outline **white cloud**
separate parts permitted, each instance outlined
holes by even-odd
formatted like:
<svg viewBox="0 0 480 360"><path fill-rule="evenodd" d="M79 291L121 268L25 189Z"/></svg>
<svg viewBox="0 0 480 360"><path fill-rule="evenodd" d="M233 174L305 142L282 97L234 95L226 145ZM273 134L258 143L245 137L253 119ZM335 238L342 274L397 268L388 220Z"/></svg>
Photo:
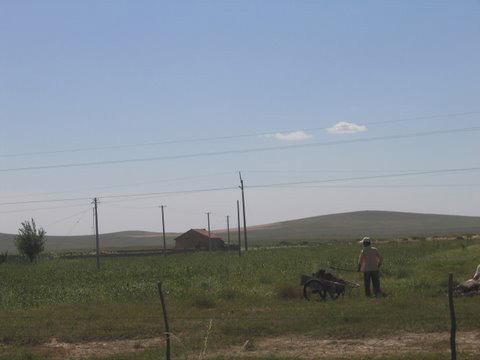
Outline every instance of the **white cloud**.
<svg viewBox="0 0 480 360"><path fill-rule="evenodd" d="M339 122L333 126L326 129L328 133L335 134L341 134L352 133L363 132L367 130L367 127L364 125L360 125L352 123L341 121L343 122Z"/></svg>
<svg viewBox="0 0 480 360"><path fill-rule="evenodd" d="M313 137L312 135L308 134L303 131L292 131L294 132L284 133L280 133L268 134L260 135L261 138L274 138L278 140L287 141L299 141L308 139Z"/></svg>

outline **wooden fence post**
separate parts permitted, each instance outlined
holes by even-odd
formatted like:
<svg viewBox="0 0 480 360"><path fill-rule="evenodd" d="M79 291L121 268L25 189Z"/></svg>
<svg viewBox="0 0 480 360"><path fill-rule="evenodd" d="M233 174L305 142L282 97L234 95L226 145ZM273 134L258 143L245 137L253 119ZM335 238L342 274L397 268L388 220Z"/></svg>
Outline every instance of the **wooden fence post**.
<svg viewBox="0 0 480 360"><path fill-rule="evenodd" d="M452 360L456 360L456 321L454 304L453 299L453 274L451 273L449 274L448 285L448 295L450 315L451 325L450 339L451 357Z"/></svg>
<svg viewBox="0 0 480 360"><path fill-rule="evenodd" d="M162 283L158 281L158 288L162 306L163 314L165 326L166 346L166 359L169 360L171 359L170 354L170 333L168 320L165 302L162 289Z"/></svg>

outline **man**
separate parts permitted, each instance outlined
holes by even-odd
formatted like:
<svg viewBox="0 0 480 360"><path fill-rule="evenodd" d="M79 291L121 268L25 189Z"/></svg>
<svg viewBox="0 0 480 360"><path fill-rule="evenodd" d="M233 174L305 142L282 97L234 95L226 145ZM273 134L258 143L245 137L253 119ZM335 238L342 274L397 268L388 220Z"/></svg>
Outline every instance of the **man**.
<svg viewBox="0 0 480 360"><path fill-rule="evenodd" d="M383 260L379 252L375 247L371 247L371 241L369 237L364 237L361 241L363 248L360 254L358 261L358 271L363 272L364 276L365 293L367 297L371 297L370 282L373 284L373 291L375 296L378 297L380 294L380 283L379 270Z"/></svg>

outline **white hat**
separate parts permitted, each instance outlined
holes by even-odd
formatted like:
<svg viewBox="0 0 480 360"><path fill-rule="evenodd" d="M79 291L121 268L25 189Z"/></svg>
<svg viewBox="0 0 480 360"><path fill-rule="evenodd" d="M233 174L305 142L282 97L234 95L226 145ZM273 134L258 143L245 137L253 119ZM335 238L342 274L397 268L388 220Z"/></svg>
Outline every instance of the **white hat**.
<svg viewBox="0 0 480 360"><path fill-rule="evenodd" d="M370 244L371 242L371 241L370 237L366 236L367 237L363 237L363 238L360 242L360 243L365 244Z"/></svg>

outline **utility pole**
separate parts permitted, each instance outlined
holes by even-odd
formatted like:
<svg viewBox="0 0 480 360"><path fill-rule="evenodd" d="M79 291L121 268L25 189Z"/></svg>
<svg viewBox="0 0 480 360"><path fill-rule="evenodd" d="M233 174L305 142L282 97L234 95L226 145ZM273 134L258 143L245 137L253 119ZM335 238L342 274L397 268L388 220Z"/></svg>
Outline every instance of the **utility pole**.
<svg viewBox="0 0 480 360"><path fill-rule="evenodd" d="M242 180L241 172L239 172L240 182L240 187L242 195L242 199L243 215L244 236L245 247L245 251L248 251L247 231L246 218L245 204L244 189L243 178Z"/></svg>
<svg viewBox="0 0 480 360"><path fill-rule="evenodd" d="M161 205L160 208L161 208L162 216L162 225L163 243L163 253L165 257L166 255L166 245L165 228L164 212L164 208L167 206Z"/></svg>
<svg viewBox="0 0 480 360"><path fill-rule="evenodd" d="M99 269L100 269L100 262L99 245L99 241L98 222L98 210L97 203L98 201L96 197L94 199L94 208L95 224L96 244L96 268Z"/></svg>
<svg viewBox="0 0 480 360"><path fill-rule="evenodd" d="M238 247L239 255L241 258L241 238L240 221L240 213L239 200L237 200L237 215L238 233Z"/></svg>
<svg viewBox="0 0 480 360"><path fill-rule="evenodd" d="M211 235L210 226L210 212L206 212L207 216L208 228L208 248L209 252L212 251Z"/></svg>
<svg viewBox="0 0 480 360"><path fill-rule="evenodd" d="M230 232L229 217L231 216L227 215L226 217L227 223L227 236L228 250L230 250Z"/></svg>
<svg viewBox="0 0 480 360"><path fill-rule="evenodd" d="M457 360L456 347L456 330L457 332L455 311L453 299L453 274L450 272L448 280L448 295L451 325L450 338L451 356L451 360Z"/></svg>

